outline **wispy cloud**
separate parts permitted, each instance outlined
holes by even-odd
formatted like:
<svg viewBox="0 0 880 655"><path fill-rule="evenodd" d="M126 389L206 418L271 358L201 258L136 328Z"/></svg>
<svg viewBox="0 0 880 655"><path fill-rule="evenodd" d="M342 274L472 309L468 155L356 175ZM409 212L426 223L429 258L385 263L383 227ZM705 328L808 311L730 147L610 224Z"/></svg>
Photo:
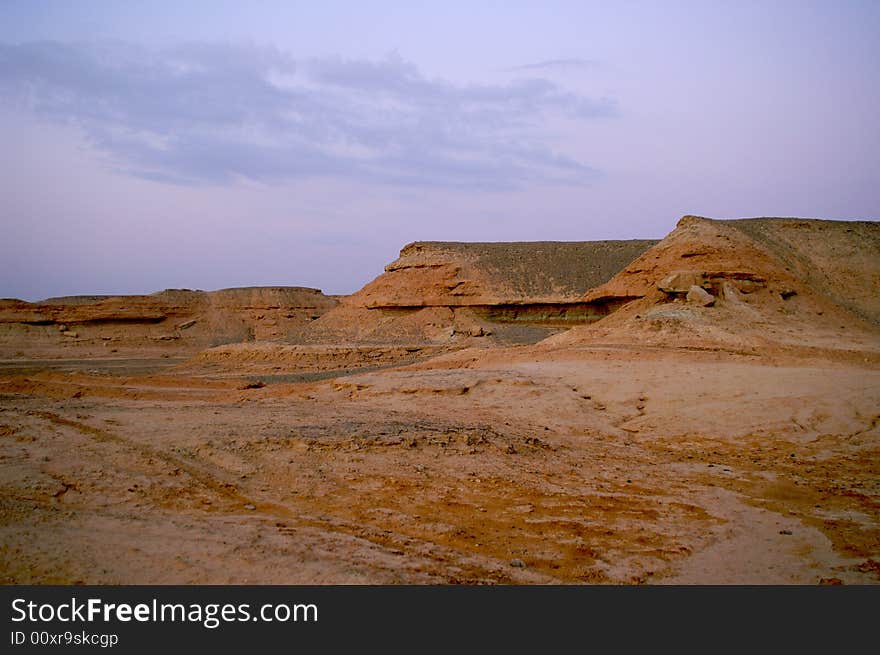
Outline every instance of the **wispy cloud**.
<svg viewBox="0 0 880 655"><path fill-rule="evenodd" d="M593 69L598 67L602 64L598 60L574 58L566 59L555 59L521 65L504 69L508 72L549 72L562 70Z"/></svg>
<svg viewBox="0 0 880 655"><path fill-rule="evenodd" d="M268 182L314 176L333 176L397 185L498 189L517 187L533 182L579 183L596 173L589 165L553 152L543 136L542 124L556 115L588 121L616 115L613 100L584 98L542 78L493 85L465 85L425 77L415 65L395 56L378 61L325 58L296 61L277 49L217 44L189 44L158 51L123 43L94 45L42 42L0 46L0 90L7 101L14 101L52 120L76 124L98 148L109 154L118 169L132 175L179 184L223 184L242 177Z"/></svg>

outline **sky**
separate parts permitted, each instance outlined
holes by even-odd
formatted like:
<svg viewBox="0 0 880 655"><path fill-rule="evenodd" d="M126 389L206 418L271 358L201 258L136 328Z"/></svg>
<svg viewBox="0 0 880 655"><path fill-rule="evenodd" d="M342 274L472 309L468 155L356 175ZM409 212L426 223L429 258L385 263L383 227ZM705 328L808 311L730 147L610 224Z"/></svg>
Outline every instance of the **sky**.
<svg viewBox="0 0 880 655"><path fill-rule="evenodd" d="M94 1L0 0L0 296L35 300L57 295L149 293L166 288L212 289L256 285L306 285L332 293L352 293L379 274L405 244L416 240L485 241L662 238L684 213L713 217L789 216L880 221L880 1L677 2L667 1L350 2Z"/></svg>

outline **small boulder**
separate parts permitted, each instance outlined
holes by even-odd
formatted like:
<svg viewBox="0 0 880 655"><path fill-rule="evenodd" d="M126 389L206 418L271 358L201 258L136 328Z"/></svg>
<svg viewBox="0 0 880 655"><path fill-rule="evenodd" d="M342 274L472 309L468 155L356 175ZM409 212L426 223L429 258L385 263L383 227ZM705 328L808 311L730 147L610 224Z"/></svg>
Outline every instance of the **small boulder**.
<svg viewBox="0 0 880 655"><path fill-rule="evenodd" d="M668 294L686 294L692 286L702 287L705 282L705 277L703 272L699 271L676 271L665 277L657 283L658 289Z"/></svg>
<svg viewBox="0 0 880 655"><path fill-rule="evenodd" d="M721 286L721 294L724 299L733 303L742 303L737 287L729 281L725 280Z"/></svg>
<svg viewBox="0 0 880 655"><path fill-rule="evenodd" d="M62 336L73 338L78 338L78 333L74 331L66 330L61 332Z"/></svg>
<svg viewBox="0 0 880 655"><path fill-rule="evenodd" d="M688 291L686 297L688 303L694 304L706 307L714 305L715 301L715 297L713 296L700 286L692 285Z"/></svg>

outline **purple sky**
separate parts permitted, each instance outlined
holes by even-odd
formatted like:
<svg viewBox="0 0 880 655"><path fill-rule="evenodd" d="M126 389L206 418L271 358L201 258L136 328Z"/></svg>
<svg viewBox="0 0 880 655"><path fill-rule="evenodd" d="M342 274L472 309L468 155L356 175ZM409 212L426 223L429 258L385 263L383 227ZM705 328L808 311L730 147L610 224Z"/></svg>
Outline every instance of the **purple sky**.
<svg viewBox="0 0 880 655"><path fill-rule="evenodd" d="M880 2L436 2L11 2L0 4L0 212L0 297L40 298L74 293L146 293L170 287L211 289L247 285L307 285L332 293L350 293L377 275L405 243L415 240L583 240L663 237L685 212L715 217L790 216L880 220Z"/></svg>

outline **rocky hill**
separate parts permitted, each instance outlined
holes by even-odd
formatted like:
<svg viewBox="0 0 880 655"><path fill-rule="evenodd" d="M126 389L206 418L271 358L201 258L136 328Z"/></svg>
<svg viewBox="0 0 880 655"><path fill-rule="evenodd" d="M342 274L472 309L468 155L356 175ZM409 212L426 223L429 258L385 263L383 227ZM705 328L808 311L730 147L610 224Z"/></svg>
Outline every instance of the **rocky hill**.
<svg viewBox="0 0 880 655"><path fill-rule="evenodd" d="M609 302L618 298L635 298L619 311L592 326L579 328L550 340L553 344L611 340L711 348L720 346L751 351L774 345L781 348L855 350L880 348L880 223L784 218L717 220L685 215L674 231L606 283L587 292L582 300L593 303Z"/></svg>

